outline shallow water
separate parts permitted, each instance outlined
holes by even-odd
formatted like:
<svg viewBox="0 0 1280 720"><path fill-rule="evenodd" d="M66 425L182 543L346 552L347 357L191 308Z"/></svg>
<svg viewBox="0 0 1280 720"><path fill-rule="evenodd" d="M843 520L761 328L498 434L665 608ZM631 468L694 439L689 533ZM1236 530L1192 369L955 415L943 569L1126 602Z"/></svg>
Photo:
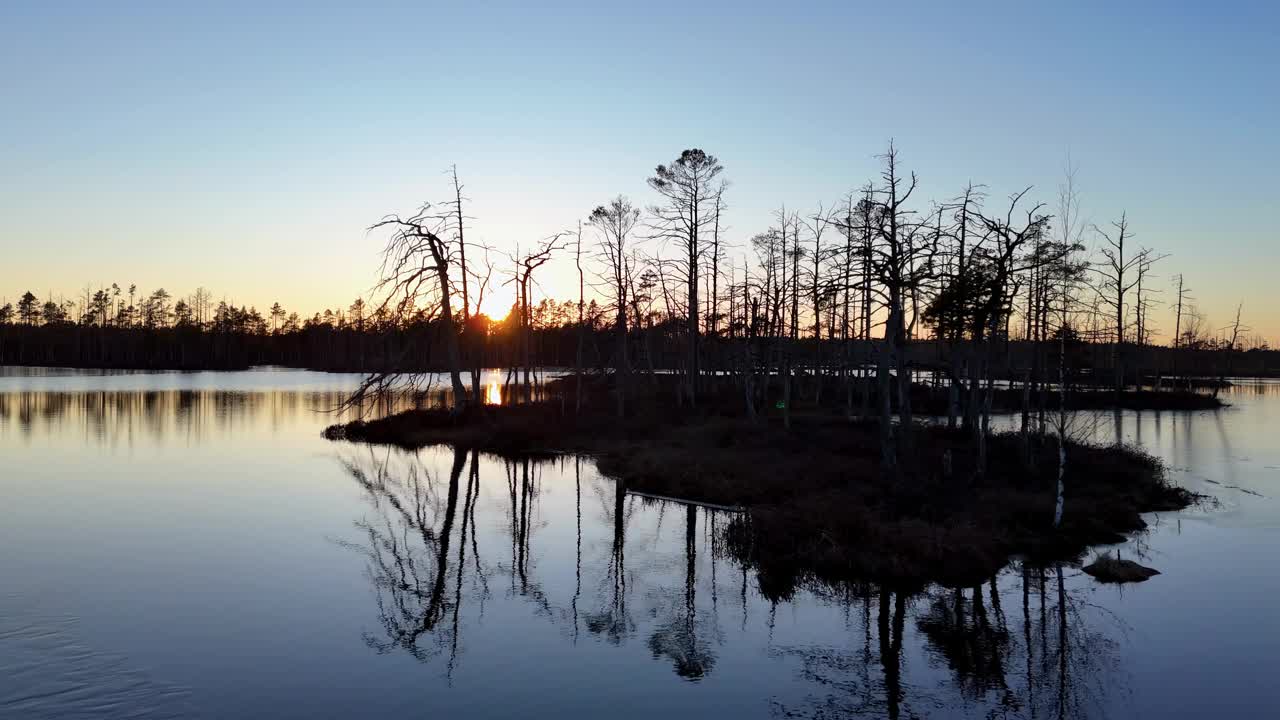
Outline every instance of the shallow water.
<svg viewBox="0 0 1280 720"><path fill-rule="evenodd" d="M1119 548L1164 573L1141 585L1101 586L1072 566L1025 570L1015 563L980 588L936 589L910 598L866 588L835 596L805 591L774 602L724 550L718 533L731 518L722 512L622 494L584 458L525 464L431 448L414 454L325 441L318 435L354 377L291 371L245 373L0 373L0 718L235 717L652 717L1149 717L1268 716L1280 703L1270 663L1280 649L1280 578L1274 557L1280 544L1280 383L1242 384L1225 395L1233 407L1212 413L1093 413L1076 420L1075 432L1141 444L1168 462L1173 480L1215 498L1203 507L1151 516L1152 530Z"/></svg>

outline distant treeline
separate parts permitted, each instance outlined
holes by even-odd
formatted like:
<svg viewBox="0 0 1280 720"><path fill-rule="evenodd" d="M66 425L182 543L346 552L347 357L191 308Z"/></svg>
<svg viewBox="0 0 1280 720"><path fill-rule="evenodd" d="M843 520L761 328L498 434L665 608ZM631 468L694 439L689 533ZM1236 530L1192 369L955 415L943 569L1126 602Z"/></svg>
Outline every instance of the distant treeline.
<svg viewBox="0 0 1280 720"><path fill-rule="evenodd" d="M275 304L265 316L255 308L222 302L211 304L204 289L175 303L164 289L126 301L105 291L89 295L89 303L41 301L31 292L24 293L16 309L10 304L0 305L0 364L46 366L147 369L241 369L257 365L276 365L332 371L365 372L383 370L425 371L443 369L441 323L426 312L393 315L383 308L370 312L361 298L344 309L327 309L304 320ZM533 325L530 352L542 365L572 365L576 356L578 331L576 303L545 300L529 309ZM503 366L516 363L517 322L472 315L459 333L467 366ZM594 301L583 306L583 322L588 336L604 331L603 313Z"/></svg>
<svg viewBox="0 0 1280 720"><path fill-rule="evenodd" d="M217 303L208 320L200 320L187 300L168 307L161 290L141 303L141 310L95 314L45 311L51 303L27 302L40 310L19 315L0 307L0 364L65 367L201 370L273 365L329 371L447 371L441 323L423 315L395 322L387 312L365 314L365 303L359 299L345 309L323 311L304 320L275 306L266 318L253 308ZM536 367L569 367L575 365L581 336L585 368L610 370L616 336L608 314L594 301L584 304L582 326L577 323L577 303L544 300L530 308L529 362ZM1172 376L1212 377L1229 374L1265 377L1280 374L1280 353L1264 346L1230 352L1224 342L1207 339L1188 347L1148 345L1127 348L1132 383L1154 384ZM464 367L519 367L525 363L519 319L515 313L500 321L473 314L458 334ZM678 369L683 358L683 319L658 312L647 315L632 332L638 373ZM849 356L871 358L875 340L844 340L838 337L796 339L796 373L837 375ZM1104 385L1114 370L1112 345L1072 336L1067 344L1070 374L1082 383L1094 375ZM1005 339L992 362L995 375L1015 378L1032 363L1036 344L1023 339ZM945 370L955 349L949 342L921 338L910 343L908 355L917 371ZM733 366L742 329L732 324L708 339L704 350L711 366Z"/></svg>

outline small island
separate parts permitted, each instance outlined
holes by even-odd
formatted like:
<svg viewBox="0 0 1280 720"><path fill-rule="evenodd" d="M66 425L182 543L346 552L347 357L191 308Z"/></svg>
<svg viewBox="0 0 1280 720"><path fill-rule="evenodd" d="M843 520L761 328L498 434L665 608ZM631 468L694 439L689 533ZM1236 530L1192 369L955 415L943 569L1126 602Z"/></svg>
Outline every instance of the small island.
<svg viewBox="0 0 1280 720"><path fill-rule="evenodd" d="M621 194L596 207L579 227L545 236L510 256L507 285L516 292L511 312L496 333L470 297L475 265L457 173L446 201L383 217L369 229L385 238L377 293L382 314L428 318L384 367L373 368L345 406L373 417L328 427L328 438L411 447L439 444L511 456L588 453L623 491L736 510L723 535L730 552L757 571L763 589L780 597L807 583L875 582L902 588L965 583L990 576L1015 556L1044 561L1078 558L1092 545L1117 542L1145 525L1143 513L1184 508L1195 496L1169 483L1160 462L1122 439L1097 445L1089 422L1105 410L1214 411L1224 406L1217 395L1239 368L1267 373L1273 353L1261 342L1248 348L1239 310L1228 337L1208 341L1180 277L1171 345L1153 343L1151 271L1164 256L1138 244L1126 214L1105 226L1084 226L1070 167L1052 212L1026 189L998 203L972 183L949 201L913 208L918 182L891 141L879 158L879 177L809 216L779 208L773 224L754 235L740 272L723 245L724 167L716 156L689 148L646 178L654 202L643 208ZM531 303L543 272L557 258L573 262L577 301ZM508 367L497 404L480 385L482 367ZM422 407L432 386L446 380L440 407ZM395 398L413 398L413 410L390 412ZM1085 256L1085 230L1100 248L1092 259ZM666 254L648 255L655 240Z"/></svg>
<svg viewBox="0 0 1280 720"><path fill-rule="evenodd" d="M784 420L778 407L747 418L735 391L706 391L695 408L677 403L677 378L658 375L622 420L614 409L615 382L608 375L577 379L567 376L548 381L530 402L470 407L462 413L443 408L408 410L374 420L333 425L324 432L331 439L414 448L436 444L512 457L576 453L595 455L599 469L626 491L744 510L732 516L726 533L731 553L758 570L762 586L783 597L804 584L873 581L910 589L933 581L956 586L989 577L1015 555L1045 561L1077 558L1093 545L1120 542L1125 534L1145 528L1143 513L1179 509L1196 500L1193 494L1168 482L1161 462L1137 448L1121 445L1100 446L1067 439L1060 457L1056 434L1014 431L980 434L960 423L917 422L907 434L895 423L890 430L898 461L886 467L881 423L875 418L846 417L841 408L803 402ZM1063 480L1061 520L1055 524L1059 471Z"/></svg>

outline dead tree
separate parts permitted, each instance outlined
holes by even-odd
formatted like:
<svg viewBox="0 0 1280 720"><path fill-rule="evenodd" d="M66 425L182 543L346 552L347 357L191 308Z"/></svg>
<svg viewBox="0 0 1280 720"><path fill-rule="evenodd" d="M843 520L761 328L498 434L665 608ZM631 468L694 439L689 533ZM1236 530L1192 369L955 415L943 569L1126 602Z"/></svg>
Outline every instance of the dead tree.
<svg viewBox="0 0 1280 720"><path fill-rule="evenodd" d="M716 191L713 205L714 213L712 226L711 247L710 296L709 300L708 325L710 335L714 338L718 335L720 314L719 280L720 274L720 261L723 256L721 238L723 228L722 221L722 213L726 208L723 197L729 183L722 181Z"/></svg>
<svg viewBox="0 0 1280 720"><path fill-rule="evenodd" d="M784 252L790 256L791 264L790 281L791 291L790 324L784 354L784 427L790 429L791 421L793 386L792 376L794 372L793 366L799 339L800 262L803 256L803 250L800 244L800 232L801 221L798 214L793 213L788 217L784 207L782 211L782 221L784 229ZM789 224L793 247L788 251L785 244L785 236Z"/></svg>
<svg viewBox="0 0 1280 720"><path fill-rule="evenodd" d="M718 194L712 184L724 169L716 158L699 149L687 149L670 165L659 165L648 181L649 186L662 196L664 202L650 207L655 235L680 244L682 252L675 265L685 281L687 289L687 358L685 391L692 407L696 405L697 385L700 372L699 355L699 264L704 251L701 240L703 232L715 221L714 204Z"/></svg>
<svg viewBox="0 0 1280 720"><path fill-rule="evenodd" d="M1044 204L1037 204L1026 210L1015 220L1021 201L1031 191L1029 187L1011 196L1009 206L1004 216L989 217L984 213L977 214L976 219L991 240L981 257L986 269L974 326L980 333L978 340L983 344L982 375L986 382L980 426L975 428L978 453L978 475L985 473L986 459L986 439L988 432L992 386L991 365L991 342L1007 325L1018 290L1017 278L1022 274L1042 267L1054 259L1034 250L1043 247L1043 239L1049 227L1050 216L1041 212ZM980 397L979 388L970 387L971 396Z"/></svg>
<svg viewBox="0 0 1280 720"><path fill-rule="evenodd" d="M854 335L850 324L853 292L853 273L855 257L854 193L849 193L845 199L845 208L843 217L833 224L841 231L845 241L840 253L841 327L840 338L843 355L841 363L841 376L845 385L846 399L846 419L853 420L852 347Z"/></svg>
<svg viewBox="0 0 1280 720"><path fill-rule="evenodd" d="M1112 223L1113 231L1105 231L1095 226L1095 230L1103 239L1105 244L1099 250L1103 259L1092 268L1099 278L1098 292L1104 303L1114 314L1114 342L1112 354L1115 374L1115 391L1118 398L1123 392L1125 380L1123 351L1126 335L1126 297L1137 285L1136 271L1146 260L1148 250L1132 251L1131 243L1133 235L1129 228L1126 214L1119 221Z"/></svg>
<svg viewBox="0 0 1280 720"><path fill-rule="evenodd" d="M1224 349L1226 354L1226 368L1225 372L1220 368L1219 379L1214 388L1215 399L1226 382L1226 376L1232 372L1234 355L1242 331L1248 332L1249 328L1241 326L1242 302L1237 307L1234 323L1231 327L1231 336Z"/></svg>
<svg viewBox="0 0 1280 720"><path fill-rule="evenodd" d="M450 204L453 210L451 220L454 224L452 228L456 239L459 263L461 270L462 313L464 326L468 321L470 316L466 253L464 234L465 219L463 209L462 187L457 171L456 165L452 165L450 169L451 178L454 189L454 199Z"/></svg>
<svg viewBox="0 0 1280 720"><path fill-rule="evenodd" d="M438 306L440 331L444 339L447 369L453 394L452 409L457 414L466 409L467 393L460 376L461 361L452 303L451 265L460 243L448 241L441 236L447 226L447 217L433 211L429 204L425 204L411 217L391 215L370 227L370 231L387 229L392 233L384 249L379 281L374 291L386 294L381 307L402 318L417 308ZM368 378L356 395L373 388L386 388L392 377Z"/></svg>
<svg viewBox="0 0 1280 720"><path fill-rule="evenodd" d="M575 247L575 266L578 274L579 296L577 307L577 338L575 358L575 415L581 412L583 390L582 383L582 369L586 330L584 321L585 295L584 273L581 260L582 254L582 224L579 220L577 229Z"/></svg>
<svg viewBox="0 0 1280 720"><path fill-rule="evenodd" d="M1137 282L1135 288L1135 340L1140 347L1149 344L1151 332L1149 321L1149 314L1150 306L1154 301L1150 299L1151 294L1160 292L1152 288L1148 278L1155 263L1169 256L1165 254L1155 255L1150 249L1144 249L1141 253L1143 257L1136 270Z"/></svg>
<svg viewBox="0 0 1280 720"><path fill-rule="evenodd" d="M1177 294L1175 318L1175 330L1173 340L1173 357L1171 373L1173 374L1175 384L1177 381L1179 352L1182 342L1182 320L1187 301L1192 299L1190 294L1192 290L1184 285L1184 276L1180 273L1177 277Z"/></svg>
<svg viewBox="0 0 1280 720"><path fill-rule="evenodd" d="M809 293L813 315L813 326L814 352L813 363L815 402L821 404L822 374L821 314L824 283L822 272L823 263L830 258L830 251L823 246L822 239L825 232L833 223L831 214L820 202L816 212L805 220L805 225L813 241L810 260Z"/></svg>
<svg viewBox="0 0 1280 720"><path fill-rule="evenodd" d="M1076 169L1068 157L1063 183L1059 187L1057 213L1058 243L1063 253L1055 263L1049 265L1046 275L1046 324L1055 305L1058 314L1057 341L1057 414L1053 423L1057 441L1058 458L1055 491L1054 527L1060 526L1065 504L1065 482L1068 459L1066 445L1069 423L1072 416L1068 411L1067 386L1067 338L1071 325L1070 318L1073 304L1078 302L1078 287L1087 274L1087 263L1078 258L1084 250L1082 239L1084 227L1080 220L1080 206L1079 193L1075 185Z"/></svg>
<svg viewBox="0 0 1280 720"><path fill-rule="evenodd" d="M615 313L614 329L616 342L614 363L616 380L617 413L620 418L625 414L625 397L629 391L630 365L628 354L628 289L631 284L628 261L628 241L639 220L640 212L626 197L619 195L605 205L598 206L591 214L588 221L599 233L598 249L605 266L607 283Z"/></svg>
<svg viewBox="0 0 1280 720"><path fill-rule="evenodd" d="M871 266L887 307L887 316L878 366L882 462L887 469L897 468L900 450L903 458L910 453L912 446L913 415L910 396L911 374L907 351L906 297L915 285L931 280L937 247L936 238L925 232L906 206L918 185L916 174L904 179L900 172L896 147L891 142L883 157L884 165L873 214L877 242L873 245ZM898 403L898 435L895 439L891 415L891 393L893 389L890 366L896 374Z"/></svg>
<svg viewBox="0 0 1280 720"><path fill-rule="evenodd" d="M532 371L531 332L532 317L529 291L534 271L550 260L553 254L564 247L561 243L562 238L569 233L560 232L540 241L536 248L523 255L516 258L516 273L513 279L517 284L520 313L519 321L524 382L524 394L525 402L531 401L533 397L531 375Z"/></svg>
<svg viewBox="0 0 1280 720"><path fill-rule="evenodd" d="M465 223L468 218L464 215L464 203L466 199L462 194L463 187L458 176L456 165L452 165L449 171L454 191L452 200L446 203L451 210L447 219L455 239L460 270L462 301L462 330L464 337L472 340L471 313L469 282L470 269L466 258ZM481 395L480 377L482 365L478 349L473 341L472 348L473 361L469 370L471 378L472 396L479 402ZM479 314L480 303L476 302L475 313Z"/></svg>

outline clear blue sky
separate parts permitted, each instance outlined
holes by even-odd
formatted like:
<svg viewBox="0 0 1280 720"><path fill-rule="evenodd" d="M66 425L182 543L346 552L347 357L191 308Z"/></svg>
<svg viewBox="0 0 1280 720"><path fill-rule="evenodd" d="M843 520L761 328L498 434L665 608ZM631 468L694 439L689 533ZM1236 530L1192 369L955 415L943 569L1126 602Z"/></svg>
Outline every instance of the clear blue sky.
<svg viewBox="0 0 1280 720"><path fill-rule="evenodd" d="M323 3L59 2L6 2L0 12L0 245L0 297L27 289L74 294L87 283L133 282L185 294L201 284L238 301L310 312L349 301L373 282L378 242L363 230L381 215L445 196L444 169L457 162L473 200L474 235L504 249L568 226L616 192L647 203L646 175L686 147L701 147L722 158L731 187L730 233L741 242L767 225L770 208L832 203L877 172L875 156L892 136L923 182L922 199L952 197L968 179L989 184L994 199L1028 184L1051 203L1068 150L1077 163L1086 216L1101 225L1126 209L1141 242L1170 254L1160 274L1184 273L1214 325L1225 324L1240 300L1250 326L1280 339L1276 206L1280 117L1280 12L1273 3L802 3L491 3Z"/></svg>

